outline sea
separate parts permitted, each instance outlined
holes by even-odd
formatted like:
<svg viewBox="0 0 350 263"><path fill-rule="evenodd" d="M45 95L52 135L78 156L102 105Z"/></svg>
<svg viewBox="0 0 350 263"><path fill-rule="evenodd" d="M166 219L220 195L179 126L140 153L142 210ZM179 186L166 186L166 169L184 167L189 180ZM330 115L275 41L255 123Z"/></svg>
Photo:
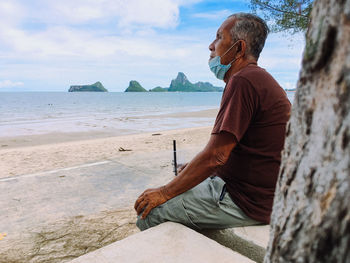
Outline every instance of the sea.
<svg viewBox="0 0 350 263"><path fill-rule="evenodd" d="M189 115L185 117L182 113L192 113L219 108L222 92L194 92L182 93L178 92L166 93L136 93L114 92L103 93L93 92L76 92L72 93L66 92L0 92L0 137L9 137L55 133L88 132L106 132L116 135L130 134L184 128L207 126L213 125L216 117L197 114L193 116ZM288 98L293 102L294 92L287 91Z"/></svg>

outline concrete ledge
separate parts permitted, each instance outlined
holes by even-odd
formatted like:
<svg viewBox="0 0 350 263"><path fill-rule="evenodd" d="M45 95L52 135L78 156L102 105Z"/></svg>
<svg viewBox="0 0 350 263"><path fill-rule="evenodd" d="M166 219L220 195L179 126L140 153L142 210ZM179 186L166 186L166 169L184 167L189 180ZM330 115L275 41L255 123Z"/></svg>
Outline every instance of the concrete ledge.
<svg viewBox="0 0 350 263"><path fill-rule="evenodd" d="M220 230L205 230L199 231L204 235L216 241L222 245L227 247L257 262L263 262L264 257L268 243L269 239L269 225L262 226L256 226L242 227Z"/></svg>
<svg viewBox="0 0 350 263"><path fill-rule="evenodd" d="M204 236L197 232L177 223L167 222L119 241L70 261L72 263L104 263L125 262L132 263L141 262L145 263L152 262L171 262L188 263L197 262L244 263L253 262L253 261L231 250Z"/></svg>

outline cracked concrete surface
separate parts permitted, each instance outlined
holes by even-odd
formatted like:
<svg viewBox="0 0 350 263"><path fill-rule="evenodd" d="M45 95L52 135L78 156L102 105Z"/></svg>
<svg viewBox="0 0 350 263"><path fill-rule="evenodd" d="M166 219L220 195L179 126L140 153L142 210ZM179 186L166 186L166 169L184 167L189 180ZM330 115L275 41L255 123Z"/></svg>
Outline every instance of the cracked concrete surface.
<svg viewBox="0 0 350 263"><path fill-rule="evenodd" d="M0 232L6 232L7 236L0 242L0 263L41 263L48 262L52 263L65 262L138 232L135 223L135 213L132 207L135 199L146 187L161 185L169 180L173 175L171 169L171 153L159 151L153 153L128 155L99 165L68 170L61 170L36 176L19 177L12 180L0 181L0 205L1 209L0 226Z"/></svg>

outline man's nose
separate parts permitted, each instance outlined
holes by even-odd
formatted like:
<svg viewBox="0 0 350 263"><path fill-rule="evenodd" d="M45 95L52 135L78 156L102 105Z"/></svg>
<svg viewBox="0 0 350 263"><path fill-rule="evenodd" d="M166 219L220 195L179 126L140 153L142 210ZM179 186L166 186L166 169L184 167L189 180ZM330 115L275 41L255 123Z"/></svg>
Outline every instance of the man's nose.
<svg viewBox="0 0 350 263"><path fill-rule="evenodd" d="M215 48L214 43L213 41L209 46L209 50L212 51L214 51Z"/></svg>

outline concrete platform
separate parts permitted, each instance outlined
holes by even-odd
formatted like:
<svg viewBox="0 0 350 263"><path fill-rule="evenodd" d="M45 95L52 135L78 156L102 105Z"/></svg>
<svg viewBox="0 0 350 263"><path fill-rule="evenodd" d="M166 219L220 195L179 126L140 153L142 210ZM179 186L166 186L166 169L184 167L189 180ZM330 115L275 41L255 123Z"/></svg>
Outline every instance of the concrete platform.
<svg viewBox="0 0 350 263"><path fill-rule="evenodd" d="M133 203L138 195L147 187L153 187L168 182L173 176L171 164L172 153L168 151L161 151L150 154L125 154L117 159L99 160L95 163L86 164L78 167L69 167L57 170L0 179L0 205L1 209L0 226L0 233L7 233L0 242L0 263L38 262L63 263L122 239L129 235L138 232L135 225L136 215L132 207ZM269 235L269 226L259 226L220 230L209 230L202 233L223 245L244 255L257 262L262 262ZM159 234L155 234L154 238L165 243L172 243L173 237L166 235L175 235L172 231L164 231L163 238L155 238ZM191 258L190 251L186 252L185 241L178 241L187 258ZM203 236L197 233L188 234L187 230L179 230L184 236L197 234L206 240ZM129 237L133 240L139 236L143 237L142 233ZM166 262L187 262L185 261L172 261L166 260ZM147 242L154 241L146 236ZM230 261L234 262L252 262L250 261ZM164 253L171 253L164 248ZM177 236L175 240L183 240ZM203 255L208 252L202 251ZM158 251L152 250L154 254Z"/></svg>
<svg viewBox="0 0 350 263"><path fill-rule="evenodd" d="M69 167L57 170L0 179L0 200L1 214L0 221L1 231L6 232L10 238L13 233L22 231L27 228L63 219L70 217L94 214L103 211L110 211L132 206L137 197L145 188L153 187L166 182L173 177L171 165L171 155L162 158L163 152L153 154L137 156L133 154L132 159L127 155L115 160L104 160L75 167ZM159 160L154 167L143 165L143 162L150 162L155 159Z"/></svg>
<svg viewBox="0 0 350 263"><path fill-rule="evenodd" d="M157 262L178 263L209 262L232 263L247 263L253 261L235 252L200 234L180 224L168 222L129 237L123 240L119 241L70 261L72 263L113 263L118 262L139 263L152 263Z"/></svg>
<svg viewBox="0 0 350 263"><path fill-rule="evenodd" d="M220 230L205 230L201 231L202 234L216 241L222 245L227 247L257 262L263 262L267 247L269 239L269 225L262 225L260 226L256 226L242 227Z"/></svg>
<svg viewBox="0 0 350 263"><path fill-rule="evenodd" d="M6 233L5 237L0 241L0 263L39 262L62 263L121 239L137 231L135 224L136 214L132 207L138 195L146 188L164 184L173 177L171 162L171 151L160 151L146 154L131 154L127 152L117 159L102 160L92 163L50 171L22 175L0 179L0 205L1 209L0 224L0 233Z"/></svg>

